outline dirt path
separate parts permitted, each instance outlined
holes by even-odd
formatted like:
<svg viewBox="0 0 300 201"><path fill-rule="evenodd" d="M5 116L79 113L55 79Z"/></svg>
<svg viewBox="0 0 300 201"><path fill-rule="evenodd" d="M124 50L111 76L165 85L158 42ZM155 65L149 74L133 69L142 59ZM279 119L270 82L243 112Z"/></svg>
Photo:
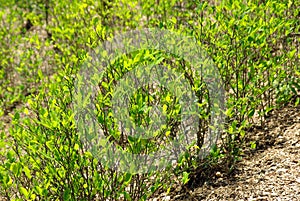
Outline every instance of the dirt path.
<svg viewBox="0 0 300 201"><path fill-rule="evenodd" d="M257 146L256 150L245 150L243 158L237 165L237 167L232 176L216 175L220 177L210 182L205 182L203 186L190 190L189 196L182 196L178 195L170 198L170 200L254 200L300 200L300 105L296 108L290 107L286 107L278 111L274 111L267 121L266 125L262 128L254 128L250 134L251 140L257 141Z"/></svg>

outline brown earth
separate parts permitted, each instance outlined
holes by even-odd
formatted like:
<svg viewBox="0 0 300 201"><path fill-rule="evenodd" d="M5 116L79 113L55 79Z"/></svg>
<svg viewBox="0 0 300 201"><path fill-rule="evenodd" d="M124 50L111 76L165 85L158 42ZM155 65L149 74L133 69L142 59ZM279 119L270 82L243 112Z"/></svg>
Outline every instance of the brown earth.
<svg viewBox="0 0 300 201"><path fill-rule="evenodd" d="M273 111L271 115L266 119L266 123L264 127L253 127L251 132L246 133L249 137L248 141L255 141L257 145L255 150L248 148L245 149L242 159L237 163L234 171L229 176L217 171L214 176L210 179L206 181L197 181L204 184L199 187L193 188L182 187L180 191L161 198L158 200L185 200L189 201L196 200L270 200L300 200L300 106L295 107L287 106L282 109Z"/></svg>

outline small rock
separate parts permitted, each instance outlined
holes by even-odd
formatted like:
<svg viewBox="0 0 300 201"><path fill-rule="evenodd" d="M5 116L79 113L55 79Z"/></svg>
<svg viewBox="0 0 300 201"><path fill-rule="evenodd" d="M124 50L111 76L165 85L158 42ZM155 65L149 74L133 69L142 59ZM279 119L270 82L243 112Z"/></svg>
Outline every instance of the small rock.
<svg viewBox="0 0 300 201"><path fill-rule="evenodd" d="M278 174L282 174L286 172L287 170L288 169L281 168L276 171Z"/></svg>
<svg viewBox="0 0 300 201"><path fill-rule="evenodd" d="M220 172L216 172L216 176L220 178L221 176L222 178L222 174Z"/></svg>

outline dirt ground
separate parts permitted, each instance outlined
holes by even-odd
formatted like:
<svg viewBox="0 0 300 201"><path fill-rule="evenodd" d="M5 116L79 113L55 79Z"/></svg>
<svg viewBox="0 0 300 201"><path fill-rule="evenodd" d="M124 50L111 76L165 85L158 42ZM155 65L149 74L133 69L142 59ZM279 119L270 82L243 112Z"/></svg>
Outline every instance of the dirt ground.
<svg viewBox="0 0 300 201"><path fill-rule="evenodd" d="M257 145L255 150L248 149L244 150L242 160L238 162L235 170L230 176L226 176L219 172L216 173L216 176L209 181L205 181L202 186L192 189L185 189L173 196L167 196L160 200L185 200L189 201L196 200L259 200L300 200L300 106L295 107L287 106L282 109L274 111L267 119L264 127L257 127L247 134L251 137L247 140L256 141Z"/></svg>

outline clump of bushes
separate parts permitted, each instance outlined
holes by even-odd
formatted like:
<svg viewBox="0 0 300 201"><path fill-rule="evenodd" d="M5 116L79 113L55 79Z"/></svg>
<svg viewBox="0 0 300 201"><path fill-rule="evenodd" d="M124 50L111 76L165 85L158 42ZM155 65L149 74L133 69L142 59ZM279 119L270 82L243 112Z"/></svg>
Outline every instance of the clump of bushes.
<svg viewBox="0 0 300 201"><path fill-rule="evenodd" d="M188 183L190 174L204 163L208 166L226 164L229 173L242 153L242 146L247 135L246 129L254 123L263 125L264 119L271 110L292 100L299 104L299 37L300 27L299 2L270 0L262 2L254 2L224 1L217 3L186 1L127 1L119 0L98 2L93 0L56 2L49 0L38 2L29 0L27 4L17 1L1 1L2 8L0 14L2 20L0 30L0 120L0 196L8 200L146 200L157 193L170 191L174 186ZM178 160L176 164L157 171L139 174L125 173L106 166L86 148L82 141L75 121L76 117L72 108L74 101L74 85L81 66L90 59L93 50L116 33L146 27L165 29L194 37L215 63L220 73L226 94L226 122L220 144L215 145L207 158L200 160L197 156L197 146L186 148L186 152ZM105 89L95 97L98 102L95 112L98 123L105 126L107 137L113 139L130 152L149 153L158 149L159 144L151 140L144 142L127 137L122 138L112 118L108 118L111 101L109 96L114 90L113 78L117 80L126 72L121 70L126 62L129 71L139 64L144 64L148 61L178 69L187 69L189 64L173 55L168 55L163 52L141 50L121 57L111 64L104 80L99 87ZM139 90L133 95L130 107L132 118L141 125L149 123L149 111L150 103L166 105L170 120L168 136L174 135L172 119L181 114L175 97L163 88L154 95L147 92L152 90L149 86ZM206 112L201 113L203 128L209 127L209 94L201 77L194 77L203 92L198 98ZM161 137L167 143L169 138ZM3 121L9 117L11 122ZM198 150L202 144L198 142ZM209 129L203 129L204 134Z"/></svg>

